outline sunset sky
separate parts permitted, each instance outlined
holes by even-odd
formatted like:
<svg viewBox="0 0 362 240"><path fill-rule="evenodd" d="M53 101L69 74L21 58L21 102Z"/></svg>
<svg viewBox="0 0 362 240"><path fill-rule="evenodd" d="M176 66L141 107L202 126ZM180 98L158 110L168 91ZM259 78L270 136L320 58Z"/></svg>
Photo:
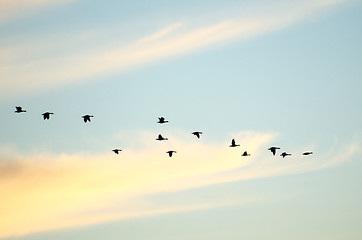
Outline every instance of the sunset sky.
<svg viewBox="0 0 362 240"><path fill-rule="evenodd" d="M29 0L0 1L0 240L96 240L100 239L163 240L219 240L261 239L276 240L359 240L362 236L362 126L362 0L231 0L161 1ZM82 115L93 115L91 122L83 123ZM43 120L42 112L54 112L48 120ZM267 149L272 146L280 147L275 156ZM170 122L164 124L156 123L161 115ZM15 113L15 106L22 106L26 113ZM235 139L239 147L230 148L231 139ZM194 131L204 132L199 139L192 135ZM161 133L168 141L155 141ZM171 158L166 153L170 149L177 151ZM293 155L283 158L279 155L284 151ZM116 148L123 149L118 155L111 151ZM240 156L246 150L251 156ZM301 155L310 150L312 155Z"/></svg>

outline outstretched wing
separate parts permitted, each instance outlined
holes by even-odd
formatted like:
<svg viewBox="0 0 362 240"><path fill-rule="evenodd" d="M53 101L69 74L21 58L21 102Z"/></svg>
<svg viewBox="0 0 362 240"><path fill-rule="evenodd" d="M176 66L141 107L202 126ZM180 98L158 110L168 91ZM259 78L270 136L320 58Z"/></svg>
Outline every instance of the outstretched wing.
<svg viewBox="0 0 362 240"><path fill-rule="evenodd" d="M198 137L196 138L200 138L200 132L193 132L192 134L196 136Z"/></svg>

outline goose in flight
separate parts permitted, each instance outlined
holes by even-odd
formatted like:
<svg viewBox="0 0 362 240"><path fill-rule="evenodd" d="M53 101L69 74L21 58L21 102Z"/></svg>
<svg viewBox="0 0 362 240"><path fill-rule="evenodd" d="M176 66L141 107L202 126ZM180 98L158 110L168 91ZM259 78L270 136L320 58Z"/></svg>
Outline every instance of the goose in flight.
<svg viewBox="0 0 362 240"><path fill-rule="evenodd" d="M284 152L279 156L282 156L283 158L289 155L291 155L291 154Z"/></svg>
<svg viewBox="0 0 362 240"><path fill-rule="evenodd" d="M267 150L270 150L273 154L274 156L276 154L276 150L281 148L277 147L271 147Z"/></svg>
<svg viewBox="0 0 362 240"><path fill-rule="evenodd" d="M55 114L50 112L46 112L41 115L43 115L43 119L46 120L46 119L49 120L50 118L50 114Z"/></svg>
<svg viewBox="0 0 362 240"><path fill-rule="evenodd" d="M200 134L202 134L202 132L196 131L191 133L196 136L198 138L200 138Z"/></svg>
<svg viewBox="0 0 362 240"><path fill-rule="evenodd" d="M236 144L234 139L232 139L231 145L228 147L236 147L241 145Z"/></svg>
<svg viewBox="0 0 362 240"><path fill-rule="evenodd" d="M176 151L171 150L165 153L168 153L169 157L172 157L173 153L176 153Z"/></svg>
<svg viewBox="0 0 362 240"><path fill-rule="evenodd" d="M120 154L118 153L123 150L120 149L115 149L111 150L116 154Z"/></svg>
<svg viewBox="0 0 362 240"><path fill-rule="evenodd" d="M157 119L159 119L158 123L163 124L163 123L167 123L169 121L166 121L164 117L160 117Z"/></svg>
<svg viewBox="0 0 362 240"><path fill-rule="evenodd" d="M308 155L313 154L313 152L305 152L301 155Z"/></svg>
<svg viewBox="0 0 362 240"><path fill-rule="evenodd" d="M88 121L91 122L91 117L95 117L91 115L86 115L82 116L82 117L85 123Z"/></svg>
<svg viewBox="0 0 362 240"><path fill-rule="evenodd" d="M244 153L240 156L249 156L251 155L246 152L248 151L244 151Z"/></svg>
<svg viewBox="0 0 362 240"><path fill-rule="evenodd" d="M25 111L27 110L23 110L21 106L17 106L15 107L16 109L15 113L27 112Z"/></svg>
<svg viewBox="0 0 362 240"><path fill-rule="evenodd" d="M165 138L161 136L163 135L159 134L157 139L155 139L160 141L164 140L168 140L168 138Z"/></svg>

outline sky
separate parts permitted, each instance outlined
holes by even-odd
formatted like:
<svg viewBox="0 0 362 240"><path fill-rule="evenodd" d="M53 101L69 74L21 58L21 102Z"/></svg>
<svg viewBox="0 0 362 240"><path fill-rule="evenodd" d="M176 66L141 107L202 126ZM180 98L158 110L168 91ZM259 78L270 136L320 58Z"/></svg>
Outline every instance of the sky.
<svg viewBox="0 0 362 240"><path fill-rule="evenodd" d="M362 80L362 2L357 0L228 0L164 1L24 0L0 1L0 239L13 240L103 239L162 240L193 239L197 240L230 239L296 239L327 240L362 239L362 207L362 151ZM91 122L83 123L82 115L93 115ZM42 112L54 112L48 120L43 120ZM272 146L280 147L275 156L267 149ZM15 106L22 106L26 113L15 113ZM158 118L163 116L169 123L157 124ZM203 133L199 139L191 134L195 130ZM159 133L168 141L155 141ZM231 149L231 138L240 146ZM171 158L166 154L170 150L177 151ZM116 148L123 149L118 155L111 151ZM283 152L292 154L284 158L279 155ZM251 156L240 156L246 150ZM314 154L304 156L308 150Z"/></svg>

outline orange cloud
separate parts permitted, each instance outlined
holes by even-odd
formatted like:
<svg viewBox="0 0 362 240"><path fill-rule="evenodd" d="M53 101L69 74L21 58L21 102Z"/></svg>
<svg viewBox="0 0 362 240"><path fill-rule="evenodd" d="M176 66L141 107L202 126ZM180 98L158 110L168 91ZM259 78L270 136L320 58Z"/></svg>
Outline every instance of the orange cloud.
<svg viewBox="0 0 362 240"><path fill-rule="evenodd" d="M0 237L28 234L32 232L80 226L123 218L197 209L203 207L196 203L175 206L159 205L148 200L147 196L163 192L175 192L220 183L287 174L294 174L330 166L342 162L358 150L358 145L350 145L348 149L343 149L344 156L330 156L303 158L299 156L293 156L293 161L273 156L266 150L275 135L249 132L233 134L242 147L236 148L230 148L224 144L204 144L200 142L192 143L173 137L177 153L170 159L160 144L156 147L148 147L141 152L135 152L127 149L117 156L112 153L94 156L82 154L76 155L62 155L56 156L49 154L33 156L13 156L11 160L3 159L0 165L0 191L2 195L2 203L0 207L1 216L5 216L0 219ZM210 201L202 205L209 207L231 204L236 204L226 201L214 202ZM251 153L250 157L243 158L240 153L246 150Z"/></svg>

